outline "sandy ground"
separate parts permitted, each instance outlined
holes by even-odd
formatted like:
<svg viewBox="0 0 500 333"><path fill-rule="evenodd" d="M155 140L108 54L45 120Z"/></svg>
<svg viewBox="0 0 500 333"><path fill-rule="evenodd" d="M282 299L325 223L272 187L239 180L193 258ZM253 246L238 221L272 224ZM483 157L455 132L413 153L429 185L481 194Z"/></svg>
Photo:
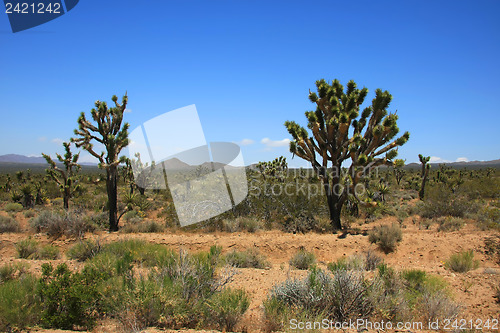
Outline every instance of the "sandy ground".
<svg viewBox="0 0 500 333"><path fill-rule="evenodd" d="M262 303L271 287L289 277L304 277L306 272L289 268L288 261L299 248L303 247L309 251L314 252L321 266L340 258L371 249L379 254L387 264L399 270L411 268L416 268L441 276L448 282L456 300L462 305L464 309L461 317L467 319L500 318L500 304L496 303L495 290L500 284L500 266L484 253L484 239L492 235L492 231L479 231L472 223L455 232L436 232L436 225L429 230L421 230L408 219L404 222L403 239L396 252L385 255L368 242L368 238L363 232L372 229L374 225L394 222L390 217L384 220L361 226L359 234L348 234L344 237L339 234L291 234L278 231L261 231L254 233L190 233L179 231L154 234L128 234L100 232L87 237L98 237L102 243L128 238L139 238L155 243L167 245L174 249L182 248L191 251L208 250L214 243L222 247L224 253L234 250L243 250L256 247L272 264L271 269L238 269L231 286L246 289L251 296L251 305L238 327L241 331L256 332L263 329L263 318ZM39 272L44 261L16 259L15 243L20 240L26 238L28 234L0 234L0 264L19 261L28 261L34 272ZM479 268L464 274L453 273L445 269L443 263L455 252L473 249L480 264ZM42 244L51 243L59 247L62 254L76 241L72 239L61 239L52 241L44 235L38 234L33 236ZM114 322L105 322L96 328L94 332L119 332L119 327ZM63 259L54 261L54 265L64 261L75 268L82 264L73 261ZM18 214L18 219L25 226L26 222L23 214ZM64 332L59 330L35 330L37 332ZM161 332L151 328L148 332Z"/></svg>

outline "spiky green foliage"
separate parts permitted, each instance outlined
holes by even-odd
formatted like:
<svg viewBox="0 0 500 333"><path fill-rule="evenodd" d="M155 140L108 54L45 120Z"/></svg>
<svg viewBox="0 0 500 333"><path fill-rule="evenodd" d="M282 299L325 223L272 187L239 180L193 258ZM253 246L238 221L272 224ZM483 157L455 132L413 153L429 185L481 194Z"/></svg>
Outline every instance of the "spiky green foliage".
<svg viewBox="0 0 500 333"><path fill-rule="evenodd" d="M421 201L422 200L424 199L425 191L425 187L429 173L430 167L429 160L430 162L430 156L425 157L421 154L419 154L419 159L422 166L421 171L421 175L422 181L419 193L419 197Z"/></svg>
<svg viewBox="0 0 500 333"><path fill-rule="evenodd" d="M316 104L316 110L305 112L308 122L308 127L312 135L303 127L293 121L286 121L285 126L293 139L290 143L290 150L293 154L310 162L312 166L323 182L328 201L333 230L341 229L340 214L343 205L364 174L356 171L361 167L367 171L379 165L390 164L397 154L397 148L406 143L409 138L408 131L396 139L399 130L397 123L398 116L394 113L388 113L387 109L392 99L392 95L387 91L377 90L370 106L360 109L368 93L368 88L358 89L355 81L349 81L346 88L336 79L330 84L323 79L316 82L317 93L309 92L309 100ZM340 172L342 163L349 159L351 160L348 183L341 191L338 190L341 180ZM329 167L332 172L328 173Z"/></svg>
<svg viewBox="0 0 500 333"><path fill-rule="evenodd" d="M65 149L64 157L59 154L56 154L58 160L64 165L64 169L59 168L49 155L42 153L43 156L49 165L49 167L46 171L50 178L57 183L63 196L64 208L69 209L69 200L79 188L77 181L76 174L80 171L81 167L78 163L79 153L74 155L71 151L70 143L66 142L62 142Z"/></svg>
<svg viewBox="0 0 500 333"><path fill-rule="evenodd" d="M79 129L74 131L76 138L72 138L72 142L75 142L77 147L82 147L99 160L99 167L105 169L107 173L107 177L106 181L109 207L109 219L110 231L118 231L117 198L117 189L118 165L126 161L124 156L120 157L121 150L127 146L129 141L128 136L129 123L122 123L124 114L128 101L126 93L122 99L122 103L120 104L116 95L112 97L115 107L108 107L107 102L95 101L95 108L91 109L91 114L94 124L86 118L85 113L82 112L78 120ZM99 154L95 151L93 146L96 142L104 146L105 150Z"/></svg>
<svg viewBox="0 0 500 333"><path fill-rule="evenodd" d="M279 158L275 158L273 161L265 162L260 162L257 164L257 168L263 177L265 179L269 179L273 180L284 181L286 177L286 173L288 170L288 165L285 157L281 156Z"/></svg>

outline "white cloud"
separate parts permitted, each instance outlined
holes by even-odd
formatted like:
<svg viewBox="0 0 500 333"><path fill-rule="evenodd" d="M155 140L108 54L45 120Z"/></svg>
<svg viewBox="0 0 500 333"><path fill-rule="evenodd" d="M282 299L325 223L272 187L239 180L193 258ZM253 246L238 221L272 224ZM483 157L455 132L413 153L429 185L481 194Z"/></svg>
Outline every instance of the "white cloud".
<svg viewBox="0 0 500 333"><path fill-rule="evenodd" d="M431 156L429 163L450 163L451 161L443 159L440 157L435 156Z"/></svg>
<svg viewBox="0 0 500 333"><path fill-rule="evenodd" d="M57 144L61 144L65 141L59 138L55 138L50 141L53 143Z"/></svg>
<svg viewBox="0 0 500 333"><path fill-rule="evenodd" d="M244 139L238 142L236 142L237 144L241 146L245 146L250 145L254 143L254 140L248 139Z"/></svg>
<svg viewBox="0 0 500 333"><path fill-rule="evenodd" d="M456 159L456 162L469 162L469 159L466 157L460 157Z"/></svg>
<svg viewBox="0 0 500 333"><path fill-rule="evenodd" d="M132 109L126 108L124 111L124 113L132 113Z"/></svg>
<svg viewBox="0 0 500 333"><path fill-rule="evenodd" d="M265 145L268 148L280 147L284 147L289 145L290 141L289 139L277 140L278 141L271 140L268 138L263 138L261 141L261 143Z"/></svg>

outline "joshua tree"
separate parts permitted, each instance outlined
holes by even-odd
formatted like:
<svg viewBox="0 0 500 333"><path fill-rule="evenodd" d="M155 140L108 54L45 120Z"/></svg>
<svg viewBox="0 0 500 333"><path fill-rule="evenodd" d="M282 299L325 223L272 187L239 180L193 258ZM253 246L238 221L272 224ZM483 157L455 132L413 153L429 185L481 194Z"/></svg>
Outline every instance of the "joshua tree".
<svg viewBox="0 0 500 333"><path fill-rule="evenodd" d="M419 154L419 159L420 161L422 166L421 171L421 176L422 180L421 187L419 192L419 196L420 200L423 200L425 193L425 184L426 184L430 168L430 164L428 163L430 160L430 156L425 157L421 154Z"/></svg>
<svg viewBox="0 0 500 333"><path fill-rule="evenodd" d="M404 176L406 172L405 171L403 168L405 164L405 160L399 159L395 159L393 165L393 170L397 184L400 185L400 183Z"/></svg>
<svg viewBox="0 0 500 333"><path fill-rule="evenodd" d="M64 157L59 154L56 154L58 160L64 165L64 169L59 168L49 155L42 153L43 156L49 165L49 169L46 170L47 174L57 183L63 196L64 208L66 211L69 207L69 200L78 189L80 187L76 183L76 174L80 171L81 167L78 163L80 153L73 155L70 148L70 143L66 142L62 142L65 149Z"/></svg>
<svg viewBox="0 0 500 333"><path fill-rule="evenodd" d="M77 138L72 138L72 142L75 142L77 147L82 147L99 160L99 167L106 170L106 182L109 210L109 231L118 231L117 194L118 168L119 163L125 162L125 156L119 156L122 149L128 145L128 133L129 123L122 124L124 112L128 101L126 93L122 100L120 105L116 96L111 97L116 106L108 108L107 102L95 101L95 107L91 111L92 120L96 123L95 125L85 118L85 113L82 112L78 120L79 129L74 132ZM97 153L94 149L93 144L97 142L105 147L106 152Z"/></svg>
<svg viewBox="0 0 500 333"><path fill-rule="evenodd" d="M307 130L293 121L285 121L285 126L294 139L290 143L290 152L310 162L313 168L322 181L325 190L333 230L341 229L340 213L349 194L353 194L356 200L360 201L354 190L363 176L374 167L385 164L390 165L392 160L397 154L397 148L406 143L409 138L409 133L405 132L401 137L394 139L399 131L396 123L398 118L397 114L388 114L387 108L393 98L388 91L376 90L376 95L372 102L371 106L364 108L360 115L360 108L368 93L368 88L357 89L354 81L349 81L345 90L337 79L330 84L323 80L318 80L316 84L318 94L309 92L309 100L316 104L316 110L305 112L308 122L308 127L312 133L310 137ZM347 159L351 160L347 182L343 188L341 182L341 172L342 164ZM359 168L363 168L363 172L356 172Z"/></svg>
<svg viewBox="0 0 500 333"><path fill-rule="evenodd" d="M279 158L275 158L273 161L265 162L258 162L257 167L265 181L266 177L270 175L271 179L275 179L283 182L286 177L286 173L288 169L288 165L285 157L281 156Z"/></svg>

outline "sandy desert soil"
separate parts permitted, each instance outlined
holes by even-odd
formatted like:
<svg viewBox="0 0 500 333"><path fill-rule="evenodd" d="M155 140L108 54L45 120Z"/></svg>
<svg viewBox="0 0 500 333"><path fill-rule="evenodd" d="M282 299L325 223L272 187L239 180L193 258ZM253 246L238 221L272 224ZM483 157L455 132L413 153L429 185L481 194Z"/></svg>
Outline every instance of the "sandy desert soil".
<svg viewBox="0 0 500 333"><path fill-rule="evenodd" d="M379 251L375 245L369 243L366 234L374 225L393 222L392 217L380 221L360 226L358 234L291 234L278 231L259 231L255 233L195 233L178 231L154 234L127 234L103 232L89 235L105 243L127 238L137 238L160 244L164 244L174 249L182 248L191 251L207 250L214 244L221 246L224 253L234 250L243 250L254 247L260 250L272 264L271 269L239 269L231 285L246 289L252 297L250 308L237 328L242 331L257 332L263 329L263 318L262 303L271 287L289 277L304 277L307 272L289 268L288 261L300 247L314 252L321 267L340 258L371 249L383 257L386 263L399 270L411 268L417 268L442 277L448 282L456 300L463 306L462 318L469 319L500 318L500 306L494 297L496 288L500 282L500 266L485 253L484 240L492 235L493 231L480 231L472 224L468 224L458 232L437 232L435 226L428 230L420 230L409 218L405 221L403 239L395 252L386 255ZM16 259L15 246L16 242L27 237L27 234L0 234L0 265L20 261L28 261L33 272L40 273L40 267L46 261ZM464 274L454 273L445 269L443 262L456 252L473 249L480 264L479 268ZM75 243L74 239L49 240L45 235L38 234L33 236L42 244L51 243L59 247L62 254ZM104 322L96 328L94 332L120 332L117 323ZM67 262L72 268L79 268L82 264L75 261L62 259L52 263ZM46 333L65 332L58 330L38 330L33 331ZM18 214L17 219L26 226L26 220L22 214ZM151 328L148 332L161 332Z"/></svg>

